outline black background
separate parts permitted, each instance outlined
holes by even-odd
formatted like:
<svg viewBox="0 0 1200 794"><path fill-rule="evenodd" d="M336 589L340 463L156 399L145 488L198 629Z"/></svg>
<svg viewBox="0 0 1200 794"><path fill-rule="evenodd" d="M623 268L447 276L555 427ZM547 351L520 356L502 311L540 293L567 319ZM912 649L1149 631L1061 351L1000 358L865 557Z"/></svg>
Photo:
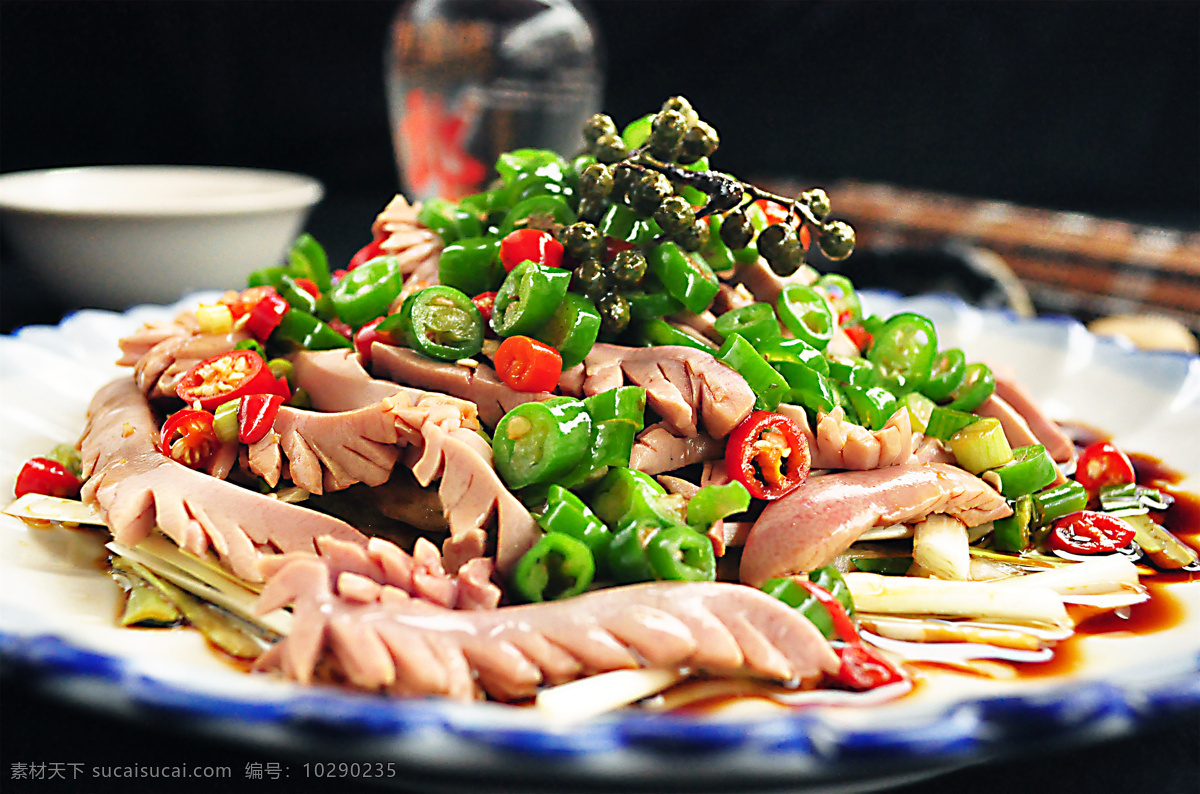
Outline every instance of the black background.
<svg viewBox="0 0 1200 794"><path fill-rule="evenodd" d="M715 166L745 176L790 176L827 181L850 177L1200 229L1200 7L1197 2L962 2L629 2L595 2L589 7L607 51L606 109L620 124L655 109L668 94L685 94L723 136ZM371 218L399 187L387 131L381 59L393 2L0 2L0 171L108 163L186 163L254 166L305 172L323 181L329 193L308 224L336 261L346 259L368 237ZM3 691L3 778L11 790L73 790L12 784L8 774L11 762L73 760L63 747L96 763L220 763L280 760L252 749L192 737L170 724L132 725L44 699L30 688L33 680L8 668ZM1200 728L1193 713L1128 740L1055 756L1032 754L905 790L1003 792L1195 791L1200 775ZM6 332L28 322L55 322L68 307L4 255L0 323ZM283 790L261 783L244 790Z"/></svg>

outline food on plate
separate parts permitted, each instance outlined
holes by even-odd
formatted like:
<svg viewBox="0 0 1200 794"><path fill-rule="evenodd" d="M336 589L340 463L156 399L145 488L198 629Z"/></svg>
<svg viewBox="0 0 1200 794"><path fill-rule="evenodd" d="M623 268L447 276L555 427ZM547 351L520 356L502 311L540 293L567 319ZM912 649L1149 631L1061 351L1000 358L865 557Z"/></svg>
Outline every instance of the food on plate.
<svg viewBox="0 0 1200 794"><path fill-rule="evenodd" d="M107 526L114 574L129 592L124 625L194 624L222 651L302 683L325 682L395 695L536 702L552 714L591 714L628 704L688 678L724 679L789 704L816 688L898 697L911 688L910 660L925 658L920 645L961 643L963 659L1045 660L1088 611L1125 609L1149 598L1139 577L1159 569L1197 570L1196 553L1160 523L1171 494L1142 483L1126 453L1103 440L1079 449L1018 384L957 348L942 348L933 321L916 313L868 315L848 279L812 266L849 257L855 237L819 188L782 197L709 167L719 136L676 96L621 131L603 114L588 121L586 150L570 161L548 150L518 150L501 155L491 187L459 201L389 202L372 224L372 240L342 269L331 269L320 243L304 234L281 265L251 274L245 287L119 340L130 374L96 393L79 444L25 464L10 514Z"/></svg>

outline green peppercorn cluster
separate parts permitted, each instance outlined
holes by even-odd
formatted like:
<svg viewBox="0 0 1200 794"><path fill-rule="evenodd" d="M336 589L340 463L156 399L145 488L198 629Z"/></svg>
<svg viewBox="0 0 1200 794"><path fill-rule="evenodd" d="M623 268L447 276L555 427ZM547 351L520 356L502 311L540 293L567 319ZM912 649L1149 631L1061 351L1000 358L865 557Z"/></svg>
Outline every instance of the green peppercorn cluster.
<svg viewBox="0 0 1200 794"><path fill-rule="evenodd" d="M598 224L614 204L624 206L661 230L654 244L670 240L691 253L703 250L709 243L710 227L707 216L720 216L720 241L737 252L753 244L775 272L783 276L790 275L805 263L808 238L815 238L824 256L841 261L852 253L855 241L854 230L845 222L830 219L830 201L824 190L813 188L794 198L775 195L731 176L707 169L707 160L719 147L718 131L701 119L686 97L670 97L650 119L642 141L630 141L628 129L624 138L609 115L596 114L587 121L583 130L586 146L583 157L595 159L580 171L577 192L579 221L560 230L560 241L576 262L572 289L594 300L601 313L604 333L617 336L630 324L629 305L621 293L641 287L647 268L646 257L638 247L609 256ZM785 208L787 218L759 230L752 219L751 206L760 198Z"/></svg>

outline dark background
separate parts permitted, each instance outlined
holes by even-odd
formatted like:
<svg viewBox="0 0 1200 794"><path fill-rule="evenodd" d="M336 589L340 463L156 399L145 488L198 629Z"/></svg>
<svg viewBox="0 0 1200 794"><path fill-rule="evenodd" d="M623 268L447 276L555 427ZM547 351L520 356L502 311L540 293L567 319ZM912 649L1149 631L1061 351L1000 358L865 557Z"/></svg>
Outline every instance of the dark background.
<svg viewBox="0 0 1200 794"><path fill-rule="evenodd" d="M606 109L620 124L653 110L670 94L685 94L723 136L715 166L741 175L835 180L850 177L1195 229L1200 227L1200 2L993 2L629 2L596 2L589 6L607 51ZM308 224L336 263L366 241L373 216L398 188L383 103L382 52L394 2L11 2L0 2L0 172L81 164L162 163L239 165L301 171L321 179L329 193ZM137 763L280 761L277 755L196 738L172 724L133 725L43 698L32 686L34 679L8 668L2 696L4 780L11 762L87 759ZM1200 776L1200 724L1190 713L1130 739L1056 756L1034 754L911 787L908 791L1044 792L1193 791ZM71 307L58 302L10 256L2 256L0 324L5 332L29 322L54 322ZM258 782L244 790L277 790Z"/></svg>
<svg viewBox="0 0 1200 794"><path fill-rule="evenodd" d="M621 124L654 110L668 94L685 94L723 136L715 166L748 177L794 177L829 182L849 177L1194 229L1200 227L1200 8L1197 2L593 2L589 7L607 52L606 110ZM0 171L100 163L183 163L255 166L305 172L323 181L329 192L308 225L338 262L366 241L370 220L399 187L388 136L381 56L395 2L68 2L0 2ZM9 257L5 261L3 331L31 321L55 321L61 310Z"/></svg>

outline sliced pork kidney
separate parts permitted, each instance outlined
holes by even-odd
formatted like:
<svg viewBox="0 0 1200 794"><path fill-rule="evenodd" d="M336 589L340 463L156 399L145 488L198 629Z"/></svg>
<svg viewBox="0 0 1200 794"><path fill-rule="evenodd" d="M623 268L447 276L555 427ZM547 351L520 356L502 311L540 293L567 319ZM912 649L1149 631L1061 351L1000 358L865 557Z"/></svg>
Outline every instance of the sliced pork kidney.
<svg viewBox="0 0 1200 794"><path fill-rule="evenodd" d="M409 696L441 695L471 701L482 692L505 702L530 697L538 688L605 671L638 668L684 668L721 675L748 675L785 682L811 681L838 671L838 658L820 632L797 611L757 590L734 584L663 582L604 589L563 601L488 610L450 610L413 597L398 587L382 586L372 602L356 580L332 575L326 562L313 558L295 558L278 568L264 589L257 608L264 612L292 604L296 628L258 660L259 669L277 670L301 682L310 682L319 666L327 664L356 687ZM354 596L348 599L342 584L348 584Z"/></svg>
<svg viewBox="0 0 1200 794"><path fill-rule="evenodd" d="M132 547L157 528L184 549L200 557L213 550L234 573L250 581L262 581L259 566L263 556L290 551L315 552L315 539L326 536L365 546L368 539L349 524L329 516L267 496L189 468L162 454L157 445L159 430L143 394L131 377L115 381L97 392L89 408L89 418L80 442L85 484L81 499L98 510L118 541Z"/></svg>
<svg viewBox="0 0 1200 794"><path fill-rule="evenodd" d="M601 343L595 345L585 359L583 379L578 385L583 395L594 395L629 383L647 389L647 405L675 432L689 438L698 435L701 428L713 438L724 438L754 409L755 395L742 376L707 352L683 346L665 346L650 348L635 348Z"/></svg>
<svg viewBox="0 0 1200 794"><path fill-rule="evenodd" d="M874 470L842 472L809 478L804 484L781 499L768 504L754 524L745 543L740 566L740 581L757 587L772 578L826 567L869 528L918 520L935 513L951 514L969 527L1011 515L1011 509L1000 494L978 478L954 466L932 463L898 465Z"/></svg>

